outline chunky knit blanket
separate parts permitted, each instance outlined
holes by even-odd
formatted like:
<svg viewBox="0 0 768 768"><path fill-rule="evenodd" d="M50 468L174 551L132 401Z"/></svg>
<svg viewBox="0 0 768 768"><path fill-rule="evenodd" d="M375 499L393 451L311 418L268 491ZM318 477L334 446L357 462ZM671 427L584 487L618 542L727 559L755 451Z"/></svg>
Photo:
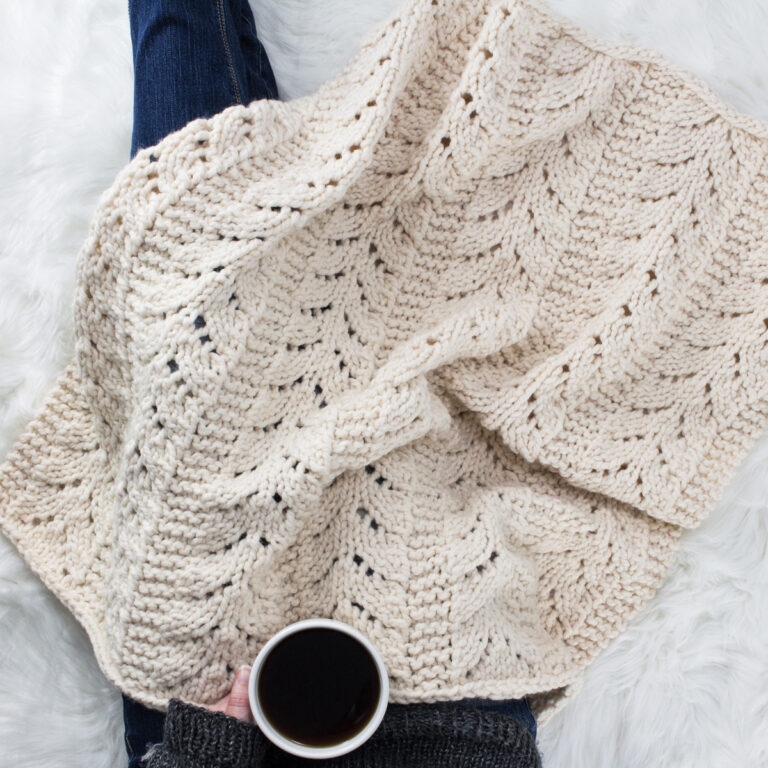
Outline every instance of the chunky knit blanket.
<svg viewBox="0 0 768 768"><path fill-rule="evenodd" d="M320 614L351 623L372 639L388 663L393 702L529 695L542 713L573 689L587 664L654 593L675 551L679 532L703 519L739 459L768 422L768 129L726 107L702 84L651 54L598 45L531 0L411 0L366 43L344 72L307 99L233 107L211 119L196 121L135 157L105 194L80 257L76 357L0 472L0 524L37 572L85 625L103 670L123 691L150 705L165 706L171 696L202 704L225 693L236 667L251 660L269 636L291 621Z"/></svg>

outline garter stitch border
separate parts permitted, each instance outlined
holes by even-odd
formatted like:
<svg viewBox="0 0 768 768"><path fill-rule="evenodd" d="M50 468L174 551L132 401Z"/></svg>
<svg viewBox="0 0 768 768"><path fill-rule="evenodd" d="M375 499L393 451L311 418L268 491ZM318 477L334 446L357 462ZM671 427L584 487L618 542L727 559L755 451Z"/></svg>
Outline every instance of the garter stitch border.
<svg viewBox="0 0 768 768"><path fill-rule="evenodd" d="M280 626L307 616L328 615L357 626L378 646L388 664L393 702L529 695L542 716L574 690L585 667L655 592L675 552L680 532L704 518L741 457L768 423L768 257L768 133L765 126L728 108L702 83L648 52L599 45L531 0L411 0L371 35L345 71L307 99L233 107L208 120L198 120L136 156L104 195L78 262L76 358L0 470L0 523L33 568L87 629L103 671L124 693L161 708L173 697L204 704L228 690L232 676Z"/></svg>

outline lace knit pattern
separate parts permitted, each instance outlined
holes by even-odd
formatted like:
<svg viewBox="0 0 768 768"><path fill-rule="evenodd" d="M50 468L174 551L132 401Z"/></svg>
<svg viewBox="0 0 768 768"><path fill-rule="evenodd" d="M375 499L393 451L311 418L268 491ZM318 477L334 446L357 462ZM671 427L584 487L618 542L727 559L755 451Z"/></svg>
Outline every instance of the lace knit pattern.
<svg viewBox="0 0 768 768"><path fill-rule="evenodd" d="M307 99L239 106L191 124L135 157L105 194L79 261L76 358L0 472L1 525L37 572L86 626L104 672L124 691L149 705L164 706L172 696L203 704L224 694L238 665L250 662L270 635L292 620L330 616L359 628L379 647L389 668L393 702L532 695L544 710L570 691L589 662L653 594L674 554L680 530L701 521L742 455L768 423L768 133L763 125L734 113L699 82L651 54L598 45L530 0L412 0L372 35L344 72Z"/></svg>

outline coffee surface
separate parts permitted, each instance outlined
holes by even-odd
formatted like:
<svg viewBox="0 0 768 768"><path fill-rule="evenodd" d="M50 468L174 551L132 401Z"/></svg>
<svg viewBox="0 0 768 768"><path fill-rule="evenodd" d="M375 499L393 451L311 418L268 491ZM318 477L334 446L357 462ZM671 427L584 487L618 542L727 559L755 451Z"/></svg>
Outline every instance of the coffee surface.
<svg viewBox="0 0 768 768"><path fill-rule="evenodd" d="M380 683L375 662L363 645L347 634L329 628L312 628L288 636L273 648L263 663L258 682L258 693L264 715L273 727L285 737L304 745L316 747L333 746L353 737L363 729L376 711L380 692Z"/></svg>

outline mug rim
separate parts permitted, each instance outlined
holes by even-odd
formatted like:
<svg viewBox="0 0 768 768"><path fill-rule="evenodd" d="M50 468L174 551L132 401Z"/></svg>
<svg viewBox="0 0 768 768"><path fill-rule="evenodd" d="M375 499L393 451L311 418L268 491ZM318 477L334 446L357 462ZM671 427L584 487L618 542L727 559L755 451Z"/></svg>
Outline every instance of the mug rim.
<svg viewBox="0 0 768 768"><path fill-rule="evenodd" d="M369 639L354 627L338 620L323 618L310 618L291 623L283 628L270 638L257 655L252 667L249 679L249 703L255 722L262 732L270 741L281 749L293 755L310 759L324 759L344 755L354 750L370 738L380 725L388 706L389 688L388 674L381 655ZM258 681L264 662L272 649L285 638L302 631L314 628L327 628L342 632L356 639L367 651L375 663L379 677L380 693L376 709L364 728L352 737L332 746L324 747L314 747L297 742L284 736L272 726L262 711L258 697Z"/></svg>

